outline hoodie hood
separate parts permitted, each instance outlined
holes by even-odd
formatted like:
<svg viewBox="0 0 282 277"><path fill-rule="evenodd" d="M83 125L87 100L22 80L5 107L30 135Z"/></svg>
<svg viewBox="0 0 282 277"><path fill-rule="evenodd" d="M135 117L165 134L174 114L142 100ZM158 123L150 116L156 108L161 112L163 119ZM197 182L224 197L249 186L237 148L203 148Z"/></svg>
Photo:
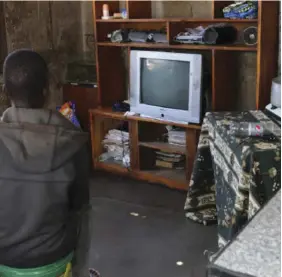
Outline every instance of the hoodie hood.
<svg viewBox="0 0 282 277"><path fill-rule="evenodd" d="M39 109L32 109L10 108L4 112L0 125L0 142L9 152L12 158L15 169L19 171L38 174L53 171L61 166L77 153L88 140L88 134L83 132L75 126L58 112L49 110Z"/></svg>

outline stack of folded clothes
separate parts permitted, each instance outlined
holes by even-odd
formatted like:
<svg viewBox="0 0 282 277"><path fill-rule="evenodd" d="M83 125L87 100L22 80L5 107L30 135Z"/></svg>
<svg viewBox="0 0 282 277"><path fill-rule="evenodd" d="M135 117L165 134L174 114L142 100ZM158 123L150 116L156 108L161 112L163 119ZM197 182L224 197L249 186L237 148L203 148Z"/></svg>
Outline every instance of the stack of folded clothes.
<svg viewBox="0 0 282 277"><path fill-rule="evenodd" d="M125 131L123 131L116 129L111 129L113 130L109 130L104 139L102 143L106 151L106 152L101 155L100 157L100 161L108 161L113 159L114 161L122 163L125 166L129 166L130 162L129 143L129 133Z"/></svg>

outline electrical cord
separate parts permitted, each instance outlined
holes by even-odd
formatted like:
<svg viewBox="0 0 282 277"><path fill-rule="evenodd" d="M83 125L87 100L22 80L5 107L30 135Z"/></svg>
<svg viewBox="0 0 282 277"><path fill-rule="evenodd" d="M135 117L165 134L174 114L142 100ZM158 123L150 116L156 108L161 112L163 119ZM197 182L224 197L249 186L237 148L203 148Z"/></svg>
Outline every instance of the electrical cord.
<svg viewBox="0 0 282 277"><path fill-rule="evenodd" d="M95 40L94 34L84 34L84 35L86 38L86 43L89 49L93 49L94 48Z"/></svg>

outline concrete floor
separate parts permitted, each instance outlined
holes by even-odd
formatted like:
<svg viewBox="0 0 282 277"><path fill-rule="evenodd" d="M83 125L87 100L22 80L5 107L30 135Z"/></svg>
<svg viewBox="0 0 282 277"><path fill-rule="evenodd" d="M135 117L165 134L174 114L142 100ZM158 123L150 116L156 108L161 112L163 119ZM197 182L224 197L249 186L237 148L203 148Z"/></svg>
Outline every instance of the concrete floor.
<svg viewBox="0 0 282 277"><path fill-rule="evenodd" d="M91 197L101 197L108 198L151 207L166 208L178 212L183 212L184 203L186 198L186 192L181 191L177 190L173 190L161 185L153 184L119 176L106 173L98 173L100 172L94 174L91 180L91 184L90 189Z"/></svg>
<svg viewBox="0 0 282 277"><path fill-rule="evenodd" d="M217 245L216 226L203 226L185 219L183 209L186 193L169 189L159 185L150 184L107 174L96 173L91 180L92 226L92 238L90 256L90 263L101 273L101 277L115 277L119 276L128 277L185 277L205 277L205 268L207 261L203 254L206 249L214 251ZM183 262L181 266L176 265L178 261Z"/></svg>

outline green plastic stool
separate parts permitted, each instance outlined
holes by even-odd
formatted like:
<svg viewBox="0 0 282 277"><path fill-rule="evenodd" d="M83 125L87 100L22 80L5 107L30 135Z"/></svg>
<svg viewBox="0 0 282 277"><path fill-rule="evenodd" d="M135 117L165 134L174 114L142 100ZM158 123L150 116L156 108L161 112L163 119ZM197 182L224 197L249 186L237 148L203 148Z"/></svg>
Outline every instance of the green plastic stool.
<svg viewBox="0 0 282 277"><path fill-rule="evenodd" d="M13 268L1 265L0 266L0 277L58 277L64 274L66 270L68 263L70 263L71 262L73 257L73 253L70 254L64 258L52 264L40 267L27 269L21 269Z"/></svg>

